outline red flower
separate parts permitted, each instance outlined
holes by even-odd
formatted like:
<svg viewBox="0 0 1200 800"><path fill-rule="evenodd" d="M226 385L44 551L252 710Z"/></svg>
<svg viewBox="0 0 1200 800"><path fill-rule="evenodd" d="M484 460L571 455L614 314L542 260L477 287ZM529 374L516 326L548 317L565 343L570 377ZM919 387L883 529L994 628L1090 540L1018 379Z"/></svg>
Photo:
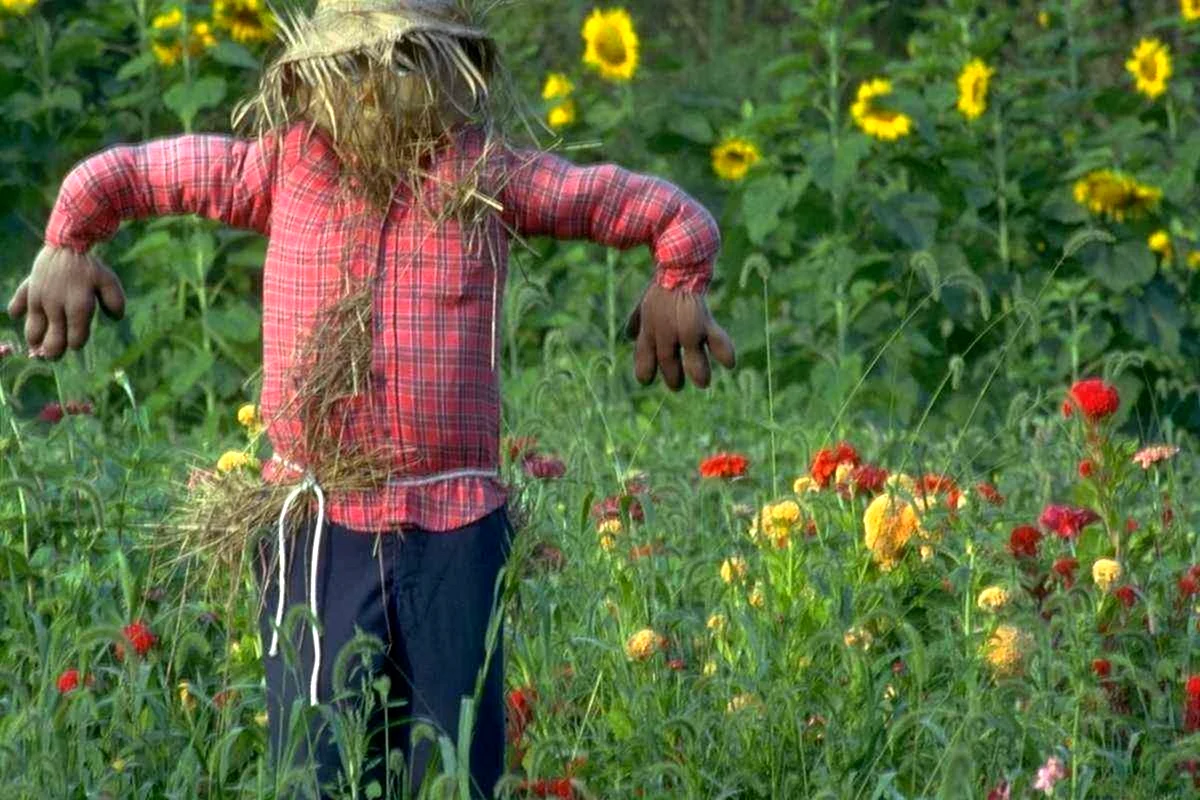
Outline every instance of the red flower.
<svg viewBox="0 0 1200 800"><path fill-rule="evenodd" d="M987 800L1010 800L1011 794L1011 789L1010 784L1006 781L1001 781L987 794Z"/></svg>
<svg viewBox="0 0 1200 800"><path fill-rule="evenodd" d="M592 508L592 515L599 520L621 517L621 509L624 498L629 497L629 517L638 522L644 521L644 510L639 500L631 494L624 493L608 497L594 504Z"/></svg>
<svg viewBox="0 0 1200 800"><path fill-rule="evenodd" d="M848 464L853 467L857 467L860 463L860 456L851 444L841 441L835 448L824 448L818 451L814 457L810 470L810 475L820 488L827 488L838 467L843 464Z"/></svg>
<svg viewBox="0 0 1200 800"><path fill-rule="evenodd" d="M629 557L632 562L643 558L647 558L663 552L663 545L659 542L637 546L632 547L629 552Z"/></svg>
<svg viewBox="0 0 1200 800"><path fill-rule="evenodd" d="M1163 497L1163 507L1161 517L1164 528L1170 527L1173 522L1175 517L1172 505L1168 496L1164 494Z"/></svg>
<svg viewBox="0 0 1200 800"><path fill-rule="evenodd" d="M1126 532L1131 533L1136 532L1139 528L1138 522L1132 518L1127 518L1125 524L1125 528Z"/></svg>
<svg viewBox="0 0 1200 800"><path fill-rule="evenodd" d="M1089 478L1093 474L1095 467L1094 462L1090 459L1083 459L1078 466L1078 473L1081 478L1085 479Z"/></svg>
<svg viewBox="0 0 1200 800"><path fill-rule="evenodd" d="M995 486L987 482L981 482L976 485L976 491L989 503L996 506L1002 506L1006 499L999 492Z"/></svg>
<svg viewBox="0 0 1200 800"><path fill-rule="evenodd" d="M522 459L522 466L526 474L536 479L554 479L564 476L566 469L565 463L561 459L551 456L546 456L538 454L528 453Z"/></svg>
<svg viewBox="0 0 1200 800"><path fill-rule="evenodd" d="M89 415L93 413L93 407L91 403L86 401L68 401L65 406L65 413L71 415L80 414Z"/></svg>
<svg viewBox="0 0 1200 800"><path fill-rule="evenodd" d="M510 728L510 738L514 740L521 738L526 727L532 722L534 715L534 705L537 700L536 690L531 687L526 686L511 690L507 697L507 711Z"/></svg>
<svg viewBox="0 0 1200 800"><path fill-rule="evenodd" d="M538 445L537 437L527 436L520 437L508 438L506 441L510 460L516 461L519 457L526 453L532 454Z"/></svg>
<svg viewBox="0 0 1200 800"><path fill-rule="evenodd" d="M1039 519L1040 526L1052 531L1062 538L1069 539L1078 535L1084 527L1099 520L1098 514L1090 509L1060 505L1047 505L1043 511Z"/></svg>
<svg viewBox="0 0 1200 800"><path fill-rule="evenodd" d="M1035 527L1028 525L1023 525L1015 528L1011 531L1008 549L1015 558L1036 558L1038 554L1038 545L1043 535Z"/></svg>
<svg viewBox="0 0 1200 800"><path fill-rule="evenodd" d="M680 658L675 658L668 660L667 665L672 671L683 671L686 667L686 663L684 659Z"/></svg>
<svg viewBox="0 0 1200 800"><path fill-rule="evenodd" d="M64 415L64 411L61 405L57 402L52 402L45 405L39 413L39 420L53 424L60 422Z"/></svg>
<svg viewBox="0 0 1200 800"><path fill-rule="evenodd" d="M1074 582L1075 572L1078 567L1078 560L1072 557L1063 557L1056 560L1051 567L1052 571L1062 577L1066 588L1071 588Z"/></svg>
<svg viewBox="0 0 1200 800"><path fill-rule="evenodd" d="M748 465L748 460L744 455L722 452L705 459L699 464L699 470L702 477L707 478L736 478L743 477L746 473Z"/></svg>
<svg viewBox="0 0 1200 800"><path fill-rule="evenodd" d="M1119 406L1119 395L1115 387L1098 378L1092 378L1076 382L1071 387L1068 398L1063 402L1062 411L1064 417L1070 417L1077 407L1089 422L1096 422L1105 418L1116 412Z"/></svg>
<svg viewBox="0 0 1200 800"><path fill-rule="evenodd" d="M1200 586L1195 578L1189 573L1178 579L1178 586L1181 598L1185 600L1196 594Z"/></svg>
<svg viewBox="0 0 1200 800"><path fill-rule="evenodd" d="M135 652L140 656L144 656L158 639L143 621L138 620L122 628L123 637L133 646ZM118 642L115 646L116 655L119 660L124 660L125 653L123 643Z"/></svg>
<svg viewBox="0 0 1200 800"><path fill-rule="evenodd" d="M235 690L231 688L225 688L215 693L212 698L213 706L219 709L222 709L235 699L237 695Z"/></svg>
<svg viewBox="0 0 1200 800"><path fill-rule="evenodd" d="M528 796L545 798L550 797L562 798L569 800L575 797L573 786L569 778L560 778L556 779L539 779L535 781L523 781L517 789Z"/></svg>
<svg viewBox="0 0 1200 800"><path fill-rule="evenodd" d="M1098 678L1108 678L1111 673L1111 662L1106 659L1098 658L1093 660L1092 665L1092 669Z"/></svg>
<svg viewBox="0 0 1200 800"><path fill-rule="evenodd" d="M81 678L78 669L72 668L64 671L59 677L56 684L58 692L63 695L68 694L74 691L79 687ZM90 687L94 685L94 677L90 675L83 679L84 684Z"/></svg>
<svg viewBox="0 0 1200 800"><path fill-rule="evenodd" d="M1137 595L1135 588L1127 584L1116 588L1113 593L1126 608L1130 608L1136 603Z"/></svg>
<svg viewBox="0 0 1200 800"><path fill-rule="evenodd" d="M1188 696L1189 700L1194 700L1200 703L1200 675L1194 675L1189 677L1185 685L1185 691Z"/></svg>
<svg viewBox="0 0 1200 800"><path fill-rule="evenodd" d="M1194 675L1189 677L1185 685L1185 695L1186 693L1184 720L1185 732L1191 733L1200 730L1200 675Z"/></svg>
<svg viewBox="0 0 1200 800"><path fill-rule="evenodd" d="M840 493L846 497L862 495L876 495L884 490L890 472L884 468L869 464L861 464L853 469L850 474L847 483L838 487Z"/></svg>

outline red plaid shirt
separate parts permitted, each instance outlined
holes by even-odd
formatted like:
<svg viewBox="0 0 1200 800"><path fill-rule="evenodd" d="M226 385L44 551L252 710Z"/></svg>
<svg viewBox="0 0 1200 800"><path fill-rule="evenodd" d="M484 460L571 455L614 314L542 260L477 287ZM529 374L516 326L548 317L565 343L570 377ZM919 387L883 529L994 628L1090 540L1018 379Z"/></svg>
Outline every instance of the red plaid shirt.
<svg viewBox="0 0 1200 800"><path fill-rule="evenodd" d="M371 212L362 200L339 201L337 160L323 132L298 124L257 141L218 135L184 135L110 148L82 161L66 176L47 227L46 242L83 252L114 233L123 219L191 212L268 236L263 279L263 387L260 405L275 452L292 463L303 464L298 419L279 414L290 406L289 368L321 308L341 297L343 257L356 277L375 275L373 385L351 410L346 431L354 442L368 446L396 442L419 456L420 473L400 475L383 490L329 496L326 515L335 522L362 531L386 531L408 524L439 532L471 523L504 503L507 494L498 474L500 413L497 335L506 276L509 235L584 238L620 249L649 244L658 265L656 281L665 288L705 292L719 246L719 229L708 212L671 183L608 165L578 167L553 154L509 148L495 149L486 162L487 183L479 188L504 207L484 224L482 240L470 248L457 222L435 224L399 191L387 214ZM464 127L439 152L427 192L452 183L484 152L481 132ZM266 469L267 480L295 479L287 469Z"/></svg>

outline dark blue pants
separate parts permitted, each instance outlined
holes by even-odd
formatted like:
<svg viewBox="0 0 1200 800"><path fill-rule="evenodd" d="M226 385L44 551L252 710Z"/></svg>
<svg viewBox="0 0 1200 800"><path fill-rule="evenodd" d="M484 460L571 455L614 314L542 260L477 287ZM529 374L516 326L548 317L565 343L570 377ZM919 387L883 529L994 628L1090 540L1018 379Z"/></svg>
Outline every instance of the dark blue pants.
<svg viewBox="0 0 1200 800"><path fill-rule="evenodd" d="M490 797L504 767L505 721L503 690L502 626L496 630L489 660L487 630L499 601L498 575L508 556L512 530L504 506L475 522L449 532L430 532L414 528L379 534L353 531L325 521L318 566L321 659L317 689L321 708L309 708L309 692L314 653L308 603L313 524L287 539L286 609L278 656L268 657L277 599L278 569L275 538L268 534L261 543L256 571L264 599L260 617L266 675L269 734L277 787L283 797L349 797L350 781L365 789L374 780L385 788L384 798L416 797L421 783L442 773L439 744L427 739L409 743L415 724L426 723L457 747L463 697L474 698L474 733L470 749L470 773L474 797ZM346 720L365 721L370 738L365 752L355 752ZM374 709L366 710L361 687L374 685L385 676L391 688L385 704L374 690ZM387 770L388 753L402 755L407 779ZM360 636L353 647L342 650L358 631L378 638L378 643Z"/></svg>

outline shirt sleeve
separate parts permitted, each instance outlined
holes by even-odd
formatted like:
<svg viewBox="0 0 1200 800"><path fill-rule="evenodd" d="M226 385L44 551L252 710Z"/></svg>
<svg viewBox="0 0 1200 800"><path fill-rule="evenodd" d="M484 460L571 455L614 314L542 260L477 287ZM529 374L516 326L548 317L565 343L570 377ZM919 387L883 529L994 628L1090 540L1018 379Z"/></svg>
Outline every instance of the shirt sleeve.
<svg viewBox="0 0 1200 800"><path fill-rule="evenodd" d="M531 150L509 150L501 198L504 219L518 234L526 236L546 235L561 239L588 239L609 246L625 249L644 244L651 248L657 265L655 281L664 288L702 294L707 289L720 246L720 231L713 217L704 207L673 184L661 179L633 172L609 164L581 167L553 154Z"/></svg>
<svg viewBox="0 0 1200 800"><path fill-rule="evenodd" d="M102 151L77 164L63 181L46 229L45 243L82 252L114 235L122 220L165 215L193 213L264 234L269 235L274 177L277 165L279 135L272 133L254 141L216 134L189 134L153 140L139 145L117 145Z"/></svg>

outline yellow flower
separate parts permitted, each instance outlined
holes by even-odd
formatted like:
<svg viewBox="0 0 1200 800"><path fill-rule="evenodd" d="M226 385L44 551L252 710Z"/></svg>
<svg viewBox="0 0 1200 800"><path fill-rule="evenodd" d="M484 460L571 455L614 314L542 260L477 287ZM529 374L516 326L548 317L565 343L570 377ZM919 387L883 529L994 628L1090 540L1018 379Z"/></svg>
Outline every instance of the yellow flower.
<svg viewBox="0 0 1200 800"><path fill-rule="evenodd" d="M817 493L821 490L815 479L808 475L804 475L795 479L793 486L793 490L795 494L800 495L807 493Z"/></svg>
<svg viewBox="0 0 1200 800"><path fill-rule="evenodd" d="M150 43L151 50L157 61L164 66L170 67L180 62L183 56L184 45L180 38L178 30L183 24L183 14L177 6L154 17L150 26L156 32L156 40ZM190 57L197 57L216 45L217 41L208 22L200 21L192 24L190 33L187 39L187 52Z"/></svg>
<svg viewBox="0 0 1200 800"><path fill-rule="evenodd" d="M846 647L851 648L860 648L865 651L870 648L873 642L873 637L869 630L855 625L844 632L843 640Z"/></svg>
<svg viewBox="0 0 1200 800"><path fill-rule="evenodd" d="M217 466L218 473L228 473L241 468L257 468L258 465L256 459L241 451L235 451L231 450L226 452L218 459Z"/></svg>
<svg viewBox="0 0 1200 800"><path fill-rule="evenodd" d="M741 693L732 697L727 703L726 712L732 714L750 708L757 710L761 708L761 703L753 693Z"/></svg>
<svg viewBox="0 0 1200 800"><path fill-rule="evenodd" d="M1006 589L999 586L989 586L981 591L977 599L977 606L982 610L990 612L996 612L1007 606L1011 599L1011 593Z"/></svg>
<svg viewBox="0 0 1200 800"><path fill-rule="evenodd" d="M542 98L545 100L552 100L568 97L574 90L574 85L565 74L557 72L553 72L548 74L542 90Z"/></svg>
<svg viewBox="0 0 1200 800"><path fill-rule="evenodd" d="M233 40L245 44L257 42L268 42L274 38L277 23L273 14L267 7L266 0L214 0L212 12L214 22L218 27L228 30Z"/></svg>
<svg viewBox="0 0 1200 800"><path fill-rule="evenodd" d="M715 660L710 659L705 662L702 669L702 675L711 677L717 673L717 664Z"/></svg>
<svg viewBox="0 0 1200 800"><path fill-rule="evenodd" d="M1166 92L1167 82L1173 73L1169 48L1158 38L1141 39L1125 66L1135 79L1137 90L1153 100Z"/></svg>
<svg viewBox="0 0 1200 800"><path fill-rule="evenodd" d="M610 552L615 548L616 544L615 538L613 536L606 534L602 534L599 538L598 543L601 549L606 552Z"/></svg>
<svg viewBox="0 0 1200 800"><path fill-rule="evenodd" d="M906 473L896 473L889 476L885 482L886 489L913 496L916 492L916 480Z"/></svg>
<svg viewBox="0 0 1200 800"><path fill-rule="evenodd" d="M753 520L750 533L751 539L760 544L770 543L782 549L788 545L793 528L800 522L801 516L800 506L794 501L786 500L776 504L766 504Z"/></svg>
<svg viewBox="0 0 1200 800"><path fill-rule="evenodd" d="M626 654L631 660L644 661L648 659L665 644L662 637L653 629L647 628L634 633L628 640L625 647Z"/></svg>
<svg viewBox="0 0 1200 800"><path fill-rule="evenodd" d="M1171 262L1172 252L1171 240L1169 233L1165 230L1160 229L1151 234L1148 240L1148 248L1162 259L1166 263Z"/></svg>
<svg viewBox="0 0 1200 800"><path fill-rule="evenodd" d="M747 597L747 602L751 607L760 609L764 607L765 603L765 597L761 582L756 582Z"/></svg>
<svg viewBox="0 0 1200 800"><path fill-rule="evenodd" d="M196 707L196 699L192 694L190 690L190 684L187 680L183 680L178 683L177 687L181 705L185 711L190 713Z"/></svg>
<svg viewBox="0 0 1200 800"><path fill-rule="evenodd" d="M239 424L245 427L250 427L256 425L259 421L257 406L251 403L241 405L237 412L237 420Z"/></svg>
<svg viewBox="0 0 1200 800"><path fill-rule="evenodd" d="M638 65L639 40L628 12L620 7L602 11L596 8L584 23L581 33L586 45L583 63L598 70L602 78L612 81L627 81L632 79Z"/></svg>
<svg viewBox="0 0 1200 800"><path fill-rule="evenodd" d="M743 179L751 167L761 159L760 150L751 142L739 136L726 139L712 149L711 154L713 171L722 179L732 181L739 181Z"/></svg>
<svg viewBox="0 0 1200 800"><path fill-rule="evenodd" d="M886 141L892 141L909 134L912 128L912 119L903 113L877 107L874 100L890 95L892 91L892 83L885 79L877 78L859 84L855 101L851 107L851 115L857 125L866 133L875 138Z"/></svg>
<svg viewBox="0 0 1200 800"><path fill-rule="evenodd" d="M912 504L898 497L881 494L869 504L864 514L865 545L872 553L875 560L885 572L890 570L897 564L905 546L914 534L923 533L917 511Z"/></svg>
<svg viewBox="0 0 1200 800"><path fill-rule="evenodd" d="M180 8L174 7L169 10L156 15L151 22L151 29L158 31L167 30L178 27L183 24L183 14Z"/></svg>
<svg viewBox="0 0 1200 800"><path fill-rule="evenodd" d="M1192 22L1200 20L1200 0L1181 0L1180 4L1181 12L1183 19L1188 22Z"/></svg>
<svg viewBox="0 0 1200 800"><path fill-rule="evenodd" d="M1188 254L1187 265L1190 269L1200 269L1200 250L1195 250Z"/></svg>
<svg viewBox="0 0 1200 800"><path fill-rule="evenodd" d="M1092 569L1093 580L1102 593L1107 593L1113 585L1121 579L1123 573L1121 565L1117 561L1105 558L1095 560Z"/></svg>
<svg viewBox="0 0 1200 800"><path fill-rule="evenodd" d="M0 0L0 7L12 14L23 16L29 13L37 3L37 0Z"/></svg>
<svg viewBox="0 0 1200 800"><path fill-rule="evenodd" d="M1051 22L1051 17L1048 11L1044 10L1038 11L1037 20L1039 26L1044 29L1048 29Z"/></svg>
<svg viewBox="0 0 1200 800"><path fill-rule="evenodd" d="M748 565L744 558L740 556L733 556L724 560L720 567L720 575L723 581L728 584L745 578L748 572Z"/></svg>
<svg viewBox="0 0 1200 800"><path fill-rule="evenodd" d="M575 102L572 99L568 99L563 102L556 105L549 110L547 114L547 124L553 129L559 129L571 125L576 121L577 115Z"/></svg>
<svg viewBox="0 0 1200 800"><path fill-rule="evenodd" d="M705 626L711 631L718 634L723 632L726 628L727 624L727 619L725 615L721 613L713 613L708 619Z"/></svg>
<svg viewBox="0 0 1200 800"><path fill-rule="evenodd" d="M968 120L976 119L983 114L987 106L987 96L990 80L994 73L994 69L990 68L981 59L974 59L964 67L957 80L959 94L957 108Z"/></svg>
<svg viewBox="0 0 1200 800"><path fill-rule="evenodd" d="M919 555L922 562L928 563L934 558L935 550L933 546L929 544L921 544L918 549Z"/></svg>
<svg viewBox="0 0 1200 800"><path fill-rule="evenodd" d="M124 772L127 764L126 760L120 757L116 757L111 763L111 767L115 772L120 773Z"/></svg>
<svg viewBox="0 0 1200 800"><path fill-rule="evenodd" d="M1123 222L1128 218L1137 218L1157 208L1162 196L1161 189L1140 183L1131 176L1111 170L1098 170L1089 173L1075 183L1073 191L1076 202L1088 208L1092 213L1105 216L1118 222Z"/></svg>
<svg viewBox="0 0 1200 800"><path fill-rule="evenodd" d="M998 676L1015 676L1022 671L1024 661L1031 649L1032 641L1030 635L1012 625L1004 624L997 628L987 643L985 654L988 662Z"/></svg>
<svg viewBox="0 0 1200 800"><path fill-rule="evenodd" d="M261 727L266 727L268 723L268 717L267 712L263 711L255 715L255 722Z"/></svg>
<svg viewBox="0 0 1200 800"><path fill-rule="evenodd" d="M837 465L834 476L834 481L835 485L844 484L849 478L855 469L854 465L845 462Z"/></svg>
<svg viewBox="0 0 1200 800"><path fill-rule="evenodd" d="M619 534L622 530L622 523L620 519L615 517L611 517L599 523L598 532L602 534Z"/></svg>

